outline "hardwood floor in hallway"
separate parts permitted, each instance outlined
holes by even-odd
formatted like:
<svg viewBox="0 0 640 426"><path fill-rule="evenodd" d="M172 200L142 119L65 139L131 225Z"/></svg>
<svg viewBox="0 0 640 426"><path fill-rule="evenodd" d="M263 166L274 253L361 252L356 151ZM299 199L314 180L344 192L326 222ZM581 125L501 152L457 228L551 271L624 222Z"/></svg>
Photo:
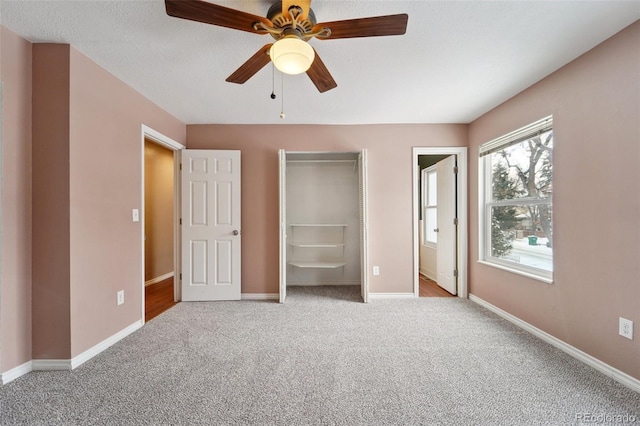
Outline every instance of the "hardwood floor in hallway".
<svg viewBox="0 0 640 426"><path fill-rule="evenodd" d="M145 287L145 322L149 321L172 307L178 302L174 302L174 281L172 277Z"/></svg>
<svg viewBox="0 0 640 426"><path fill-rule="evenodd" d="M419 276L419 297L456 297L442 288L434 281L421 274Z"/></svg>

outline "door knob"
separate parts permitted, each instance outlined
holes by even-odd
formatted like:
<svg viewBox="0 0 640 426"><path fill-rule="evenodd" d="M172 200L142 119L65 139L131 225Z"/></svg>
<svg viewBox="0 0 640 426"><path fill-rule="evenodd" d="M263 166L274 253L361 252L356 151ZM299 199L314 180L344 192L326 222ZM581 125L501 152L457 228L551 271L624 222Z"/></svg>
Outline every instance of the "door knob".
<svg viewBox="0 0 640 426"><path fill-rule="evenodd" d="M239 235L239 231L237 230L233 230L233 235Z"/></svg>
<svg viewBox="0 0 640 426"><path fill-rule="evenodd" d="M432 230L435 232L439 232L439 228L436 228Z"/></svg>

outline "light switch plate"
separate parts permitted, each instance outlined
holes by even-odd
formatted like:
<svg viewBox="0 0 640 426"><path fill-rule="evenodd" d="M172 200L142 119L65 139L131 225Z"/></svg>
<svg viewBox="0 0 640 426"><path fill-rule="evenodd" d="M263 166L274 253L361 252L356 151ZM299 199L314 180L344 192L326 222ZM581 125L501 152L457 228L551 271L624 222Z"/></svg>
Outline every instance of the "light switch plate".
<svg viewBox="0 0 640 426"><path fill-rule="evenodd" d="M133 208L132 213L133 222L139 222L139 211L138 209L134 209Z"/></svg>

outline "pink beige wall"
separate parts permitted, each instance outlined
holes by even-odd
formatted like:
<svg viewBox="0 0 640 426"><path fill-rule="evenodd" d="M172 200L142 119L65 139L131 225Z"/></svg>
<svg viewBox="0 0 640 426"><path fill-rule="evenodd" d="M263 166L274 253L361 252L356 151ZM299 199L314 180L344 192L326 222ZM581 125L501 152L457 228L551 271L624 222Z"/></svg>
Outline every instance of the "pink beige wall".
<svg viewBox="0 0 640 426"><path fill-rule="evenodd" d="M180 143L185 143L185 125L71 47L70 128L70 204L71 314L72 358L142 318L142 223L132 221L132 208L143 210L141 187L143 155L141 129L142 123ZM125 305L116 306L117 290L125 290Z"/></svg>
<svg viewBox="0 0 640 426"><path fill-rule="evenodd" d="M418 124L414 125L363 125L359 126L279 125L187 125L187 148L192 149L241 149L242 168L242 293L276 293L278 289L278 149L297 151L359 151L365 147L368 151L370 250L371 265L380 265L380 276L370 276L370 291L374 293L413 293L412 146L466 146L467 125L449 125Z"/></svg>
<svg viewBox="0 0 640 426"><path fill-rule="evenodd" d="M31 191L31 154L32 116L31 109L32 87L31 77L32 57L32 45L5 28L0 26L0 80L2 84L2 115L0 119L1 134L0 139L0 166L1 170L0 187L0 372L7 371L31 360L31 263L31 216L32 212Z"/></svg>
<svg viewBox="0 0 640 426"><path fill-rule="evenodd" d="M141 124L146 125L178 141L185 141L185 125L180 122L68 45L35 44L34 52L34 167L34 204L39 206L34 218L34 248L33 283L33 359L71 359L142 318L142 255L141 222L132 222L132 208L142 209L142 145ZM116 306L117 290L125 290L125 305Z"/></svg>
<svg viewBox="0 0 640 426"><path fill-rule="evenodd" d="M69 207L69 84L70 80L69 45L57 44L35 44L33 48L33 143L32 168L33 190L32 194L33 206L33 281L32 285L33 301L33 353L45 359L70 359L70 301L69 278L70 271L69 244Z"/></svg>
<svg viewBox="0 0 640 426"><path fill-rule="evenodd" d="M174 166L173 151L149 141L145 141L145 204L144 208L145 228L145 282L174 272L174 223L173 219L174 197Z"/></svg>
<svg viewBox="0 0 640 426"><path fill-rule="evenodd" d="M478 258L477 161L470 161L470 292L477 296L640 380L640 340L637 333L633 341L618 336L618 316L640 323L640 144L640 23L636 23L525 91L474 121L469 130L470 159L476 158L480 144L550 114L554 117L554 283L550 285L476 263Z"/></svg>

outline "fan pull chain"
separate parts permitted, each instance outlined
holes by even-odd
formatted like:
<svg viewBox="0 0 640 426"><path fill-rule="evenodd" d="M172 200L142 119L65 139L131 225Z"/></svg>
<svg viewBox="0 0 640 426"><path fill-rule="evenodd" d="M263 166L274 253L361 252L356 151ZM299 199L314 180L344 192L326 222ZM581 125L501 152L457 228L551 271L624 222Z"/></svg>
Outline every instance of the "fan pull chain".
<svg viewBox="0 0 640 426"><path fill-rule="evenodd" d="M282 91L281 98L281 109L280 118L283 119L285 118L284 107L284 73L281 73L281 93Z"/></svg>
<svg viewBox="0 0 640 426"><path fill-rule="evenodd" d="M276 99L275 88L275 67L273 62L271 62L272 68L272 91L271 96L270 94L271 99Z"/></svg>

